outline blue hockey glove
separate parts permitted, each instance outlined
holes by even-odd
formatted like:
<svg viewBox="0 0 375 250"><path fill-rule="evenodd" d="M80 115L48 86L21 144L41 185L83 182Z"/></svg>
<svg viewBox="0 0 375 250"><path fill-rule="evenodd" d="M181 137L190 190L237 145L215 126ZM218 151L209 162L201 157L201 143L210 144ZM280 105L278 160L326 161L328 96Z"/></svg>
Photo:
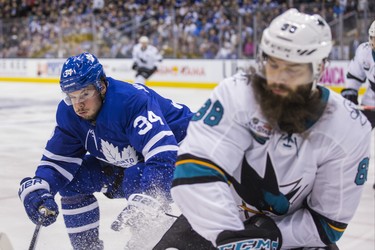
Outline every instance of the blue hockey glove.
<svg viewBox="0 0 375 250"><path fill-rule="evenodd" d="M243 249L266 250L279 250L282 245L282 238L280 230L272 219L264 215L256 215L244 222L245 229L238 231L230 231L226 230L220 233L217 238L216 242L218 250L231 249Z"/></svg>
<svg viewBox="0 0 375 250"><path fill-rule="evenodd" d="M58 215L58 206L55 201L53 195L49 191L49 184L45 181L39 178L33 178L27 177L22 180L20 186L18 194L20 198L24 205L27 214L32 222L35 224L41 223L43 226L47 226L55 222Z"/></svg>
<svg viewBox="0 0 375 250"><path fill-rule="evenodd" d="M354 89L350 88L346 88L341 91L341 95L345 98L349 100L355 104L358 105L358 91Z"/></svg>

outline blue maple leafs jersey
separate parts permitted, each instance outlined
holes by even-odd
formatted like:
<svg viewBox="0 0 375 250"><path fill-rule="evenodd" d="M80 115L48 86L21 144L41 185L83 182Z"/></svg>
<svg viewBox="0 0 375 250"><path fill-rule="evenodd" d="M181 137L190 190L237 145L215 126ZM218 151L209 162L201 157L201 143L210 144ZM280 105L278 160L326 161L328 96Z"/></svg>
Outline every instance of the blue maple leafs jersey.
<svg viewBox="0 0 375 250"><path fill-rule="evenodd" d="M173 170L178 148L177 144L185 137L186 128L192 114L187 106L175 103L168 99L164 98L148 87L141 85L126 83L107 77L108 84L104 102L94 124L77 116L72 106L63 101L59 103L56 115L57 124L51 137L47 143L39 166L36 171L36 175L47 181L50 185L50 191L54 194L71 181L80 167L83 158L87 153L103 161L120 167L127 168L136 165L146 169L162 171L164 169ZM142 180L146 182L150 180Z"/></svg>
<svg viewBox="0 0 375 250"><path fill-rule="evenodd" d="M280 229L283 239L282 249L323 246L338 240L353 216L359 203L369 164L371 127L365 116L359 111L355 109L354 104L326 88L320 87L322 101L326 106L319 119L303 134L287 134L271 126L262 114L260 106L255 100L252 84L248 82L248 78L239 74L222 81L202 107L195 113L188 127L187 136L179 147L178 156L171 192L174 200L190 223L194 230L215 244L218 234L226 229L234 231L244 229L243 221L254 214L263 213L272 217Z"/></svg>

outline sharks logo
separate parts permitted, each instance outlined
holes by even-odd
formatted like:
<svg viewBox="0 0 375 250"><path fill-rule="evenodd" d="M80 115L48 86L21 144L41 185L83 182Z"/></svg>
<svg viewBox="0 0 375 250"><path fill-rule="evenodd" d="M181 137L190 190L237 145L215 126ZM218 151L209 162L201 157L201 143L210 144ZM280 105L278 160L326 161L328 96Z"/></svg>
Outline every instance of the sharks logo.
<svg viewBox="0 0 375 250"><path fill-rule="evenodd" d="M284 188L290 185L290 191L286 194L280 193L279 184L274 170L274 166L270 158L269 154L267 154L265 177L261 177L249 164L245 157L243 161L241 177L241 184L234 180L232 180L233 186L241 197L246 203L256 207L259 211L268 212L278 215L282 215L287 213L291 203L291 199L300 191L302 192L300 183L301 179L287 185L281 186Z"/></svg>

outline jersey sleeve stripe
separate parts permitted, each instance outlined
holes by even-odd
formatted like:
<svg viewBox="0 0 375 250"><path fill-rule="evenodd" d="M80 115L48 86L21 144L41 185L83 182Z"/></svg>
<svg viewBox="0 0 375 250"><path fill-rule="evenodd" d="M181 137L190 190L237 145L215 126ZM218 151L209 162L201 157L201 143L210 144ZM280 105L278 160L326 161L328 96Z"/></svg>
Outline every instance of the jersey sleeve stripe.
<svg viewBox="0 0 375 250"><path fill-rule="evenodd" d="M336 227L333 225L329 223L327 223L329 227L336 231L340 232L344 232L346 228L342 228Z"/></svg>
<svg viewBox="0 0 375 250"><path fill-rule="evenodd" d="M188 164L189 166L197 166L205 167L213 169L218 172L224 177L225 177L225 173L223 171L213 164L198 160L190 159L189 160L185 160L177 161L176 163L176 167L183 165L184 165ZM192 164L190 165L189 165L189 163Z"/></svg>
<svg viewBox="0 0 375 250"><path fill-rule="evenodd" d="M347 226L347 224L331 220L325 217L314 211L310 208L308 208L309 211L312 216L320 236L321 240L327 245L337 242L340 239L344 232Z"/></svg>
<svg viewBox="0 0 375 250"><path fill-rule="evenodd" d="M51 152L45 149L43 155L53 160L61 161L69 163L75 163L79 165L83 164L82 163L82 159L81 158L71 157L67 157L54 154Z"/></svg>
<svg viewBox="0 0 375 250"><path fill-rule="evenodd" d="M150 139L144 147L142 151L143 156L144 155L147 155L149 151L152 147L153 146L164 137L167 136L173 136L173 132L171 131L162 131L160 132Z"/></svg>
<svg viewBox="0 0 375 250"><path fill-rule="evenodd" d="M219 167L212 163L203 160L195 159L182 159L176 162L176 168L174 174L174 179L172 185L172 187L179 185L191 184L202 183L214 182L219 181L225 182L229 184L228 180L224 171L222 171Z"/></svg>
<svg viewBox="0 0 375 250"><path fill-rule="evenodd" d="M155 155L162 152L172 151L176 151L178 150L178 146L176 145L168 145L164 146L161 146L154 149L148 152L145 156L145 161L146 161Z"/></svg>
<svg viewBox="0 0 375 250"><path fill-rule="evenodd" d="M73 179L73 175L67 171L63 168L54 163L47 161L41 161L39 165L40 166L49 166L54 168L55 169L62 175L67 179L70 181L74 180Z"/></svg>

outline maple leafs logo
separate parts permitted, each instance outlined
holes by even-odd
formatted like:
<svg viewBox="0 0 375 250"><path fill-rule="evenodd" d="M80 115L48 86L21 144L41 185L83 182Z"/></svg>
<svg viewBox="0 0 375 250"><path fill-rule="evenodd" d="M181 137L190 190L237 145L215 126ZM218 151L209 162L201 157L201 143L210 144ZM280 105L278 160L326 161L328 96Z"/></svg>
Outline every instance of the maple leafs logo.
<svg viewBox="0 0 375 250"><path fill-rule="evenodd" d="M131 167L132 166L138 163L138 157L136 154L136 152L133 147L129 145L122 150L122 152L119 151L118 147L108 142L101 139L101 146L102 150L101 150L105 158L103 160L111 164L125 168Z"/></svg>

